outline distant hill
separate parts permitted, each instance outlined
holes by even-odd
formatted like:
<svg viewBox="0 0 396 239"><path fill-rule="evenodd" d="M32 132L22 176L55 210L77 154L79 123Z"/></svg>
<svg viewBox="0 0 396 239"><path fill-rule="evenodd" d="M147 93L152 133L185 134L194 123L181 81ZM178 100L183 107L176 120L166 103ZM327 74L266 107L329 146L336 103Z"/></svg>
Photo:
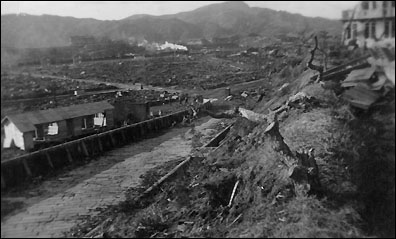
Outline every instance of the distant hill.
<svg viewBox="0 0 396 239"><path fill-rule="evenodd" d="M144 39L157 42L170 41L174 42L192 39L219 37L235 35L246 36L253 33L263 36L271 36L279 34L307 32L323 30L336 35L340 34L342 25L339 21L320 18L312 18L286 12L254 7L249 7L245 2L226 2L202 7L192 11L160 16L153 16L144 14L136 15L120 20L106 21L91 19L82 19L47 15L37 16L22 14L10 14L1 16L1 47L7 47L28 48L62 46L69 45L71 35L91 35L97 37L108 37L112 39Z"/></svg>

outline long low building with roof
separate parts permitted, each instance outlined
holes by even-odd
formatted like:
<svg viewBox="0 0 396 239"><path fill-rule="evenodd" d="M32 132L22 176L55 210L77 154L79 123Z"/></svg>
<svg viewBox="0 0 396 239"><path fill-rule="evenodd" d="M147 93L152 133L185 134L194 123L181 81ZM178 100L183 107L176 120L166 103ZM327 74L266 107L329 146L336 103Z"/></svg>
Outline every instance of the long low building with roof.
<svg viewBox="0 0 396 239"><path fill-rule="evenodd" d="M3 148L9 148L14 145L23 150L30 150L34 148L35 143L46 141L58 141L94 132L96 129L105 127L111 129L114 125L114 115L113 117L114 106L106 101L90 103L37 111L27 112L19 114L5 116L0 123L4 129L5 137L3 143Z"/></svg>

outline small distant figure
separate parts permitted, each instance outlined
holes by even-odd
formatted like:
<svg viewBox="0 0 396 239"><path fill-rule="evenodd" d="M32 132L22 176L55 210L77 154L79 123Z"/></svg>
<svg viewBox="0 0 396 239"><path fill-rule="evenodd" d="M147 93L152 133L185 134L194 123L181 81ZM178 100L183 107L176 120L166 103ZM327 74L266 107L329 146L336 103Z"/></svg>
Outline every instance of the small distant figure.
<svg viewBox="0 0 396 239"><path fill-rule="evenodd" d="M143 90L143 84L141 84L141 90Z"/></svg>

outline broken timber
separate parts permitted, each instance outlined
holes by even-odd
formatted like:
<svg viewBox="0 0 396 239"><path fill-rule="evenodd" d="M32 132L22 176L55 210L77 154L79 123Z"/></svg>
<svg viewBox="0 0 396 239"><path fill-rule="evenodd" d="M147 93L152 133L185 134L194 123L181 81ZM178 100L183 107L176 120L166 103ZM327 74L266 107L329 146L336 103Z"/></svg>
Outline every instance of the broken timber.
<svg viewBox="0 0 396 239"><path fill-rule="evenodd" d="M370 65L367 61L367 56L365 57L359 58L341 65L330 69L322 73L321 78L322 81L325 81L330 80L336 77L342 76L347 74L354 70L363 68L371 66ZM314 80L321 76L319 75L315 75L311 77L311 80Z"/></svg>

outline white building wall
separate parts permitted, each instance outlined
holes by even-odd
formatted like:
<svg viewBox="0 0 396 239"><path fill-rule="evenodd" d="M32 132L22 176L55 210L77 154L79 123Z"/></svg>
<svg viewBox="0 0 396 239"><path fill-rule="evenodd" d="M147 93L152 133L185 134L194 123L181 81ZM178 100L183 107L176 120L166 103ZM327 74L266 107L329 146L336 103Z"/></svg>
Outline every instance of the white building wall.
<svg viewBox="0 0 396 239"><path fill-rule="evenodd" d="M343 11L342 18L344 22L343 33L344 44L348 45L351 40L356 39L359 47L367 46L369 48L376 46L381 46L394 47L395 45L394 30L392 38L392 24L394 24L395 14L395 8L391 1L387 1L385 6L383 1L366 1L368 4L368 8L363 10L363 3L361 2L358 3L355 8L355 14L353 10L347 10ZM376 43L371 35L371 22L375 22L375 37L380 40ZM370 36L366 39L365 32L366 22L370 22ZM385 21L389 21L389 37L384 36L385 25ZM351 37L349 38L346 30L349 25L351 28ZM354 37L353 30L353 26L355 23L357 27L356 32L357 33ZM376 6L374 9L374 2ZM353 18L352 22L349 21Z"/></svg>
<svg viewBox="0 0 396 239"><path fill-rule="evenodd" d="M4 123L4 128L5 136L3 146L5 148L10 148L12 143L13 140L15 144L19 149L25 150L25 146L24 142L23 133L18 130L18 129L12 122L8 121L5 125Z"/></svg>

